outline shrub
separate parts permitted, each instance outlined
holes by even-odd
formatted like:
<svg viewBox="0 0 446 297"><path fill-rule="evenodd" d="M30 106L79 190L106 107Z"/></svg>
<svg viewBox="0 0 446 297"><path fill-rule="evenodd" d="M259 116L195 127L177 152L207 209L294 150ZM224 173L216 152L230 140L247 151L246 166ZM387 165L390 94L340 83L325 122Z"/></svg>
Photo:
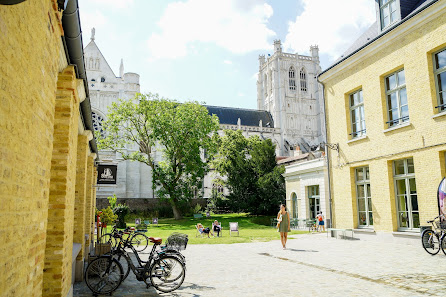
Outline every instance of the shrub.
<svg viewBox="0 0 446 297"><path fill-rule="evenodd" d="M196 204L194 208L194 213L197 214L201 212L202 208L200 204Z"/></svg>
<svg viewBox="0 0 446 297"><path fill-rule="evenodd" d="M101 209L102 213L100 217L102 223L106 225L110 225L114 222L115 222L118 216L113 213L113 211L109 205L107 208Z"/></svg>
<svg viewBox="0 0 446 297"><path fill-rule="evenodd" d="M128 206L124 204L118 204L113 210L114 214L117 215L118 220L117 225L116 223L117 228L126 228L125 218L129 211L130 210Z"/></svg>

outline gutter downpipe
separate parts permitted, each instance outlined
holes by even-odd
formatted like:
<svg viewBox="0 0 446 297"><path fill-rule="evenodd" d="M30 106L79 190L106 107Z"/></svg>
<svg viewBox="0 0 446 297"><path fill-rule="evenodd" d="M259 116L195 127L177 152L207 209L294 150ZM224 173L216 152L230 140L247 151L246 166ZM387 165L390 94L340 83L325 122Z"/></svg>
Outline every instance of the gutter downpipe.
<svg viewBox="0 0 446 297"><path fill-rule="evenodd" d="M84 83L84 87L86 94L86 98L80 105L80 111L83 124L86 129L94 132L93 123L91 115L92 111L89 95L88 81L85 68L81 26L80 22L78 0L69 0L67 4L66 8L63 12L62 20L62 24L64 32L64 36L62 36L62 41L64 45L68 62L68 64L75 66L76 73L76 77L82 79ZM96 153L98 159L98 151L95 137L89 141L89 145L92 152Z"/></svg>
<svg viewBox="0 0 446 297"><path fill-rule="evenodd" d="M330 160L327 148L327 146L325 146L324 151L325 149L325 153L327 160L327 167L328 181L329 201L330 221L328 228L332 228L333 226L332 202L331 184L330 165ZM317 75L316 79L318 83L322 85L322 96L323 100L324 118L324 122L326 133L325 140L326 142L328 138L327 119L326 113L325 92L325 85L320 80L319 82L319 77L322 73Z"/></svg>

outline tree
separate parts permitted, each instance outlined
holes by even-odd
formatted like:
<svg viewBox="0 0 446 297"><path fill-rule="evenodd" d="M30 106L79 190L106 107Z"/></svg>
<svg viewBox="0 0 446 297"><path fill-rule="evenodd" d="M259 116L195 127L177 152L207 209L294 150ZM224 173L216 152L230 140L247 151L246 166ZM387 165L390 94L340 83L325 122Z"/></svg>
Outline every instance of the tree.
<svg viewBox="0 0 446 297"><path fill-rule="evenodd" d="M190 200L194 194L194 189L201 188L204 176L208 170L207 160L216 153L215 139L219 124L217 116L210 116L206 108L196 102L179 103L165 98L160 98L158 94L137 95L133 101L127 101L121 100L110 107L107 120L103 123L104 135L98 139L99 149L109 149L119 152L125 160L139 161L151 167L153 184L158 196L168 200L172 207L175 219L179 219L182 217L178 207L178 201L183 200ZM162 161L158 162L153 158L155 149L162 151L163 155ZM129 153L127 149L133 147L139 148Z"/></svg>
<svg viewBox="0 0 446 297"><path fill-rule="evenodd" d="M219 174L226 177L225 183L230 191L228 205L234 211L245 211L255 214L272 214L277 210L278 206L285 196L285 184L283 176L284 168L276 166L275 146L270 139L262 140L256 136L252 136L248 139L243 136L240 130L236 131L226 130L224 135L220 140L219 151L213 163L213 165Z"/></svg>

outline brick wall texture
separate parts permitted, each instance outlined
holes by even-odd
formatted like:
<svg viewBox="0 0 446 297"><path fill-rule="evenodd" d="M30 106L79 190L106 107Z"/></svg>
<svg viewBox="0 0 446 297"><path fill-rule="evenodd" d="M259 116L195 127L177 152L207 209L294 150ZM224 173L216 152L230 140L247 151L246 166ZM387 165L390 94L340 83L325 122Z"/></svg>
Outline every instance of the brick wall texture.
<svg viewBox="0 0 446 297"><path fill-rule="evenodd" d="M85 241L80 234L89 233L82 228L91 225L92 215L86 216L85 220L74 220L74 212L93 204L93 196L87 201L87 195L82 192L82 185L76 186L77 182L84 183L85 188L92 188L94 179L77 178L77 172L90 171L94 174L93 162L88 169L84 158L84 165L76 165L80 155L89 153L88 142L79 141L79 95L76 90L79 83L75 76L73 65L68 67L61 38L62 34L61 17L54 0L33 0L14 5L0 5L0 198L2 205L0 209L0 238L3 245L0 251L0 296L66 296L71 288L72 251L73 241L85 245ZM74 191L81 187L77 197Z"/></svg>
<svg viewBox="0 0 446 297"><path fill-rule="evenodd" d="M433 53L446 47L446 11L444 3L440 1L390 32L369 46L376 49L358 59L361 51L320 77L325 86L328 143L339 143L339 153L330 149L332 194L335 226L339 228L357 228L358 222L354 169L363 166L369 166L375 231L388 232L398 231L397 212L393 173L393 162L398 159L413 158L415 166L415 174L421 225L426 225L426 221L438 215L436 195L438 185L445 173L446 129L446 115L438 115L436 89L433 71ZM404 69L409 110L410 125L387 132L387 108L384 80L386 76L399 69ZM363 92L367 138L350 142L349 94L361 88Z"/></svg>

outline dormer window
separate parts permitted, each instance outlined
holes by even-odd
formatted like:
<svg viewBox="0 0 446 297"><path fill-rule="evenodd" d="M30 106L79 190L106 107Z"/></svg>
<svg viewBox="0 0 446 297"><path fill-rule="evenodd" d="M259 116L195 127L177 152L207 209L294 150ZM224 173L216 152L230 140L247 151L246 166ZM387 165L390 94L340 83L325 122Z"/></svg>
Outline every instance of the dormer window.
<svg viewBox="0 0 446 297"><path fill-rule="evenodd" d="M393 23L397 21L398 17L397 2L397 0L380 0L380 11L381 23L381 27L382 31L384 29Z"/></svg>

